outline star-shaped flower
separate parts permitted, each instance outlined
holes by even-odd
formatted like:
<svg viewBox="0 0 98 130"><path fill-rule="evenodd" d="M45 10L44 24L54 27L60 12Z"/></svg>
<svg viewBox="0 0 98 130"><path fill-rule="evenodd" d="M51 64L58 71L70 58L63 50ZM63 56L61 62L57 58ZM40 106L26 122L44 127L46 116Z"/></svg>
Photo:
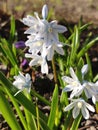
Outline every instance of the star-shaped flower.
<svg viewBox="0 0 98 130"><path fill-rule="evenodd" d="M74 119L77 118L78 115L79 115L80 111L80 110L83 116L85 119L88 119L89 118L89 111L91 111L91 112L95 112L95 110L94 107L87 103L87 102L85 102L85 100L81 98L78 99L70 99L72 101L69 105L64 108L64 111L68 111L72 109L74 109L72 110L72 114ZM89 111L88 110L89 110Z"/></svg>
<svg viewBox="0 0 98 130"><path fill-rule="evenodd" d="M52 42L52 46L51 44L47 49L47 60L50 61L51 61L54 55L54 51L56 51L58 54L63 55L64 55L64 51L62 47L63 45L60 43L55 43L57 44L53 43Z"/></svg>
<svg viewBox="0 0 98 130"><path fill-rule="evenodd" d="M98 81L95 83L89 82L85 81L87 82L84 82L83 87L84 87L83 91L84 89L85 94L88 99L91 98L92 98L92 102L95 104L97 100L98 102Z"/></svg>
<svg viewBox="0 0 98 130"><path fill-rule="evenodd" d="M62 78L64 82L66 82L68 85L65 86L65 88L63 89L63 91L69 92L68 91L73 91L71 92L70 98L73 98L74 96L79 96L82 93L83 87L81 84L78 78L76 75L74 71L73 68L70 67L70 75L71 75L71 77L68 77L68 76L64 76ZM71 77L73 77L71 78Z"/></svg>
<svg viewBox="0 0 98 130"><path fill-rule="evenodd" d="M41 19L39 18L38 13L35 13L36 18L31 16L27 16L27 18L23 18L23 20L22 20L24 24L28 25L30 28L26 31L25 32L26 34L30 34L28 41L25 43L27 47L28 45L30 49L28 50L31 52L33 51L35 47L39 47L36 45L32 45L35 44L41 43L40 46L41 48L43 45L47 48L51 46L51 47L53 51L55 50L58 52L60 53L58 54L62 54L64 53L62 48L61 50L61 47L58 47L58 44L60 44L59 38L58 34L61 33L65 33L63 32L67 31L67 28L61 25L58 25L56 20L49 22L46 20L48 14L48 10L47 5L44 5L42 9L42 15L43 19ZM51 53L53 54L55 52ZM55 48L54 46L55 44ZM53 49L54 47L55 49Z"/></svg>
<svg viewBox="0 0 98 130"><path fill-rule="evenodd" d="M46 49L47 48L43 47L43 51L42 51L41 55L39 55L35 53L30 54L28 53L25 54L25 57L29 58L33 58L32 59L29 64L30 66L39 65L41 66L41 71L44 75L45 73L48 74L48 67L46 59L46 52L47 54Z"/></svg>
<svg viewBox="0 0 98 130"><path fill-rule="evenodd" d="M76 97L81 95L83 91L85 94L85 95L87 98L88 99L92 98L93 103L95 103L97 99L98 91L98 83L96 82L97 83L90 82L84 79L85 74L88 72L88 66L87 64L83 66L81 70L82 80L81 82L80 82L73 69L71 67L70 69L70 73L71 77L65 76L62 77L62 78L68 85L67 84L63 90L63 91L67 91L66 92L72 91L70 95L70 98L73 98L74 96Z"/></svg>
<svg viewBox="0 0 98 130"><path fill-rule="evenodd" d="M15 87L16 87L20 90L14 95L18 95L17 94L25 89L28 91L26 92L30 92L31 86L31 78L29 74L28 73L24 76L20 71L18 76L14 76L15 82L14 80L13 85L15 85Z"/></svg>
<svg viewBox="0 0 98 130"><path fill-rule="evenodd" d="M98 87L97 89L96 84L92 83L93 82L84 81L83 86L83 91L84 91L86 96L88 99L92 97L94 95L98 94Z"/></svg>

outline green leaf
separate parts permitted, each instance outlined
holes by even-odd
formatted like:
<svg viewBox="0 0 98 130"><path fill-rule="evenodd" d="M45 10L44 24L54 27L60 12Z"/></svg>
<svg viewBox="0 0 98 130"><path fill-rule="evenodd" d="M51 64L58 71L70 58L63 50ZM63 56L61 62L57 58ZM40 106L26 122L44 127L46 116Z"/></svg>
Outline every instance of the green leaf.
<svg viewBox="0 0 98 130"><path fill-rule="evenodd" d="M67 113L69 114L66 113L64 125L63 124L63 129L61 130L70 130L70 128L73 122L72 114L71 110L70 112Z"/></svg>
<svg viewBox="0 0 98 130"><path fill-rule="evenodd" d="M83 67L84 63L82 56L79 60L77 67L76 73L80 81L82 82L82 77L81 68Z"/></svg>
<svg viewBox="0 0 98 130"><path fill-rule="evenodd" d="M0 105L0 110L3 116L6 120L9 125L12 129L13 130L22 130L18 123L12 110L9 103L8 102L8 101L5 97L3 93L3 92L0 91L0 103L1 107Z"/></svg>
<svg viewBox="0 0 98 130"><path fill-rule="evenodd" d="M66 92L62 92L60 98L60 102L62 106L64 106L69 104L68 97ZM60 76L58 76L60 84L60 85L62 88L62 90L65 86L65 85L63 81Z"/></svg>
<svg viewBox="0 0 98 130"><path fill-rule="evenodd" d="M2 38L1 41L0 45L2 49L5 54L6 58L8 58L11 63L13 66L17 65L17 61L15 57L12 52L12 51L9 46L9 44L7 40Z"/></svg>
<svg viewBox="0 0 98 130"><path fill-rule="evenodd" d="M58 108L58 86L56 84L53 94L53 96L51 105L51 109L48 121L48 125L50 129L53 129L53 127L55 123L56 116L56 112Z"/></svg>
<svg viewBox="0 0 98 130"><path fill-rule="evenodd" d="M80 114L74 121L70 130L78 130L79 125L82 117Z"/></svg>
<svg viewBox="0 0 98 130"><path fill-rule="evenodd" d="M9 41L12 45L13 40L14 42L15 34L15 20L13 16L11 16L11 20L10 27L11 25L10 30L10 34Z"/></svg>
<svg viewBox="0 0 98 130"><path fill-rule="evenodd" d="M85 54L87 63L89 68L89 73L87 73L87 80L91 79L92 80L93 79L93 75L91 63L90 59L87 53Z"/></svg>
<svg viewBox="0 0 98 130"><path fill-rule="evenodd" d="M47 105L51 106L49 105L51 105L50 102L40 95L34 90L31 90L31 94L36 97L41 101Z"/></svg>
<svg viewBox="0 0 98 130"><path fill-rule="evenodd" d="M26 109L24 109L26 119L27 123L27 125L28 129L26 130L32 130L33 127L33 130L37 130L37 128L34 116L31 114L33 113L31 113ZM31 101L32 101L32 98L29 93L25 92L26 97Z"/></svg>
<svg viewBox="0 0 98 130"><path fill-rule="evenodd" d="M24 130L27 130L27 125L25 119L25 118L22 113L20 109L19 104L16 102L15 97L12 96L8 90L4 87L4 88L8 95L16 110L21 122L24 127Z"/></svg>
<svg viewBox="0 0 98 130"><path fill-rule="evenodd" d="M79 46L79 38L80 38L79 34L79 30L77 26L75 26L73 35L72 40L72 47L70 57L70 65L72 66L75 60L77 55L77 51Z"/></svg>
<svg viewBox="0 0 98 130"><path fill-rule="evenodd" d="M80 27L80 30L81 32L88 28L92 23L86 23L88 24L84 24L84 25Z"/></svg>
<svg viewBox="0 0 98 130"><path fill-rule="evenodd" d="M95 38L86 45L81 49L77 56L78 59L84 55L85 55L85 54L88 50L90 48L96 43L98 43L95 41L98 41L98 37Z"/></svg>

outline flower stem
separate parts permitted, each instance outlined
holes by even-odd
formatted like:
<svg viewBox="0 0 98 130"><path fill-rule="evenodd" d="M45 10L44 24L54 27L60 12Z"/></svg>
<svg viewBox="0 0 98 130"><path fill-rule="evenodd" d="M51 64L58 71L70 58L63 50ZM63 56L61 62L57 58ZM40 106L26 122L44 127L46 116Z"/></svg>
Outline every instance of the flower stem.
<svg viewBox="0 0 98 130"><path fill-rule="evenodd" d="M36 108L37 120L37 130L40 130L40 126L39 117L39 112L37 102L37 98L36 100Z"/></svg>
<svg viewBox="0 0 98 130"><path fill-rule="evenodd" d="M52 65L54 77L54 81L56 85L57 83L57 79L56 68L54 58L52 60Z"/></svg>
<svg viewBox="0 0 98 130"><path fill-rule="evenodd" d="M98 113L98 101L96 104L96 113Z"/></svg>

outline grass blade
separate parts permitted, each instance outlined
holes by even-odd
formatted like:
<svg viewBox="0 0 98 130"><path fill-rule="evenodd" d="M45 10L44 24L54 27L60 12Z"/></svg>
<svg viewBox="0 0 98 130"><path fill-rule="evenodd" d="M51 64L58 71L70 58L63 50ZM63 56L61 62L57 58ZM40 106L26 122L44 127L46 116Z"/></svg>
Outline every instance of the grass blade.
<svg viewBox="0 0 98 130"><path fill-rule="evenodd" d="M51 109L48 121L48 125L50 129L53 129L53 127L55 123L56 113L57 108L58 110L58 86L56 84L54 91L51 105Z"/></svg>
<svg viewBox="0 0 98 130"><path fill-rule="evenodd" d="M12 129L13 130L22 130L18 123L12 110L9 103L8 102L8 101L5 97L3 93L0 91L0 101L1 107L0 105L0 110L3 116L6 120L9 125Z"/></svg>
<svg viewBox="0 0 98 130"><path fill-rule="evenodd" d="M4 88L6 91L8 95L14 106L20 119L20 121L21 121L24 128L24 130L28 130L27 127L27 125L24 117L20 109L18 104L15 99L5 87Z"/></svg>
<svg viewBox="0 0 98 130"><path fill-rule="evenodd" d="M78 127L80 123L82 116L80 114L74 121L70 130L78 130Z"/></svg>
<svg viewBox="0 0 98 130"><path fill-rule="evenodd" d="M85 55L85 54L88 50L90 48L96 43L97 40L98 42L98 37L95 38L86 45L81 49L77 56L78 59L84 55Z"/></svg>

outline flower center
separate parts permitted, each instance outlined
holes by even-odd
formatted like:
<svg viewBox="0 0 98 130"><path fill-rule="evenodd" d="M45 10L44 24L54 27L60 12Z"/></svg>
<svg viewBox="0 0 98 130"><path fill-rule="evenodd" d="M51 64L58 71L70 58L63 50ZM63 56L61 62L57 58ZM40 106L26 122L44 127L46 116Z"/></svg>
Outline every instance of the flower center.
<svg viewBox="0 0 98 130"><path fill-rule="evenodd" d="M49 31L51 33L53 30L50 26L48 29L48 33Z"/></svg>
<svg viewBox="0 0 98 130"><path fill-rule="evenodd" d="M75 80L74 82L72 82L73 87L74 86L78 86L78 84Z"/></svg>
<svg viewBox="0 0 98 130"><path fill-rule="evenodd" d="M41 46L42 44L42 42L36 42L36 43L37 46Z"/></svg>
<svg viewBox="0 0 98 130"><path fill-rule="evenodd" d="M77 103L78 108L81 108L82 107L82 103L80 102Z"/></svg>

